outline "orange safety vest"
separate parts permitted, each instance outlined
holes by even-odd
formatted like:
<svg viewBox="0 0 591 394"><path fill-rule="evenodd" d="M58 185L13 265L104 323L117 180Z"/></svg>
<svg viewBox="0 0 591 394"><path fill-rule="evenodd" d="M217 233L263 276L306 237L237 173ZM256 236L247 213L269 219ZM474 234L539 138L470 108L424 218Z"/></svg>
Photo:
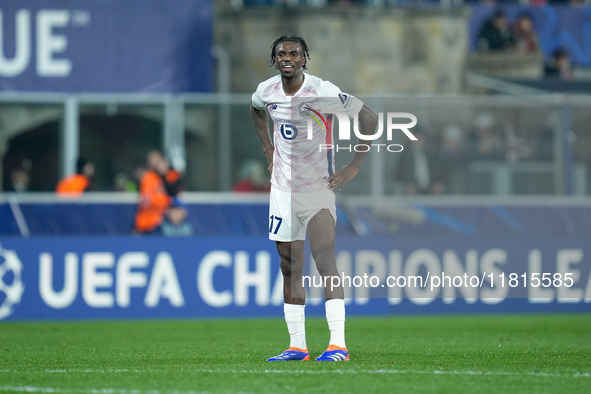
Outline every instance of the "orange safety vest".
<svg viewBox="0 0 591 394"><path fill-rule="evenodd" d="M167 183L171 184L179 181L181 177L181 174L177 171L173 169L170 169L165 175L165 179Z"/></svg>
<svg viewBox="0 0 591 394"><path fill-rule="evenodd" d="M88 188L90 181L88 177L84 175L80 174L74 174L63 179L59 182L56 188L56 192L61 195L69 195L78 196L82 194Z"/></svg>
<svg viewBox="0 0 591 394"><path fill-rule="evenodd" d="M160 225L164 218L165 213L171 202L171 198L167 195L162 178L159 174L149 169L142 177L140 184L138 208L135 219L135 229L141 232L149 232L154 230Z"/></svg>

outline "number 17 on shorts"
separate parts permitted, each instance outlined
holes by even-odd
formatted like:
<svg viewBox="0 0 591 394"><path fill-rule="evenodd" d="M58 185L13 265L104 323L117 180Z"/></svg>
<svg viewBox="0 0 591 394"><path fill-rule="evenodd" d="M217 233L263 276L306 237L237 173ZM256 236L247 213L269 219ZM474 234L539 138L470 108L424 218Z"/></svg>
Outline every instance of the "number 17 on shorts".
<svg viewBox="0 0 591 394"><path fill-rule="evenodd" d="M277 234L280 228L283 221L281 217L273 215L271 215L270 218L270 222L269 233L273 234Z"/></svg>
<svg viewBox="0 0 591 394"><path fill-rule="evenodd" d="M291 193L282 191L272 187L270 195L269 218L269 239L274 241L285 242L289 242L293 241L292 236L292 230L291 226L292 222L291 217Z"/></svg>

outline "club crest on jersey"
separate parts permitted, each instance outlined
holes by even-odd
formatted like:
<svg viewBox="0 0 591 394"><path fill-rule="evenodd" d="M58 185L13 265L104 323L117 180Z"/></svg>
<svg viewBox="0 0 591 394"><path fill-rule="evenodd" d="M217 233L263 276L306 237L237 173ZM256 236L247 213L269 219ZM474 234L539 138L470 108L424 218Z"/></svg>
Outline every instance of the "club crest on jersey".
<svg viewBox="0 0 591 394"><path fill-rule="evenodd" d="M341 103L344 107L347 107L347 104L350 98L350 95L348 94L343 93L339 93L339 95L338 95L340 99Z"/></svg>
<svg viewBox="0 0 591 394"><path fill-rule="evenodd" d="M292 140L296 138L298 133L298 131L296 127L290 124L285 124L285 123L281 125L280 130L282 137L287 140Z"/></svg>
<svg viewBox="0 0 591 394"><path fill-rule="evenodd" d="M301 116L308 115L309 115L312 110L312 108L309 102L303 102L297 107L298 111Z"/></svg>

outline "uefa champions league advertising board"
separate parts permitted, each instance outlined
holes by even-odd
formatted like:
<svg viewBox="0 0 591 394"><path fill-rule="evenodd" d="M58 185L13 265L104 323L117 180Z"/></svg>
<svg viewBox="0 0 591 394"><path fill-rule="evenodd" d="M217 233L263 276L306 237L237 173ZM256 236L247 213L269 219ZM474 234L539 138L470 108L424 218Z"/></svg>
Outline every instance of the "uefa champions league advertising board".
<svg viewBox="0 0 591 394"><path fill-rule="evenodd" d="M230 237L187 239L155 238L4 238L0 242L0 320L114 319L137 318L190 318L256 316L271 316L281 312L283 301L283 283L273 243L262 237ZM582 311L591 311L591 271L587 260L591 250L585 238L501 238L471 239L469 243L458 238L425 240L415 237L347 237L337 238L336 256L346 292L349 315L428 313ZM322 282L308 260L304 280L308 292L307 309L311 315L323 315ZM328 286L338 278L329 278Z"/></svg>
<svg viewBox="0 0 591 394"><path fill-rule="evenodd" d="M47 0L0 1L0 89L8 91L59 92L206 92L211 90L212 64L211 60L213 0L176 0L118 1L64 0L59 2Z"/></svg>

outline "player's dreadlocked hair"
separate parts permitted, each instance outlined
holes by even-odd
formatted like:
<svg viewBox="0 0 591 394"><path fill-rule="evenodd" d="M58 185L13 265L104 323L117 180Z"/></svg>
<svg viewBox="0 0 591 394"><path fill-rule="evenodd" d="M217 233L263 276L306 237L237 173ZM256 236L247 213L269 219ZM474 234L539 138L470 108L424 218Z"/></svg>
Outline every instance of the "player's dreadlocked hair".
<svg viewBox="0 0 591 394"><path fill-rule="evenodd" d="M275 65L275 54L276 48L279 43L287 41L292 42L296 42L300 44L303 50L304 54L304 58L310 59L308 47L304 39L298 36L293 35L289 37L284 35L275 40L276 41L272 44L271 61L271 65ZM305 63L302 69L306 70L307 68Z"/></svg>

